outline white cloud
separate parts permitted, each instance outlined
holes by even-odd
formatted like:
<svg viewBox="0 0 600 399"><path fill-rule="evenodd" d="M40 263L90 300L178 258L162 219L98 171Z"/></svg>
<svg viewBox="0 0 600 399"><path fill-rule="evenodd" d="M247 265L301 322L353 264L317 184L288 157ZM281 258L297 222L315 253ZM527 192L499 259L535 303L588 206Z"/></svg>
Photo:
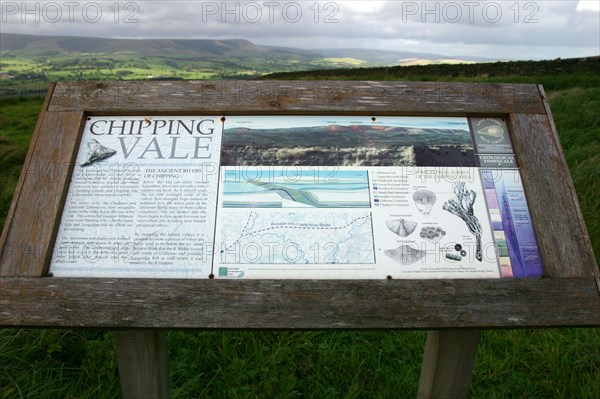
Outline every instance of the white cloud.
<svg viewBox="0 0 600 399"><path fill-rule="evenodd" d="M336 2L343 8L348 7L353 11L362 14L376 14L380 12L384 5L386 1L340 1Z"/></svg>
<svg viewBox="0 0 600 399"><path fill-rule="evenodd" d="M50 21L54 14L44 15L44 8L40 5L36 22L35 4L47 4L43 2L2 1L2 32L112 37L163 38L242 38L261 44L311 48L342 47L359 47L437 53L448 55L472 54L492 58L510 58L514 59L571 57L600 54L600 19L597 12L600 1L553 0L549 1L490 0L474 1L307 1L155 1L125 2L103 1L79 1L71 20L63 6L62 21ZM91 23L95 3L101 6L101 19ZM120 7L118 16L114 12L115 3ZM22 4L30 11L23 12ZM49 2L61 5L67 3Z"/></svg>
<svg viewBox="0 0 600 399"><path fill-rule="evenodd" d="M600 1L598 0L580 0L578 3L577 7L577 11L585 11L587 10L591 11L600 12Z"/></svg>

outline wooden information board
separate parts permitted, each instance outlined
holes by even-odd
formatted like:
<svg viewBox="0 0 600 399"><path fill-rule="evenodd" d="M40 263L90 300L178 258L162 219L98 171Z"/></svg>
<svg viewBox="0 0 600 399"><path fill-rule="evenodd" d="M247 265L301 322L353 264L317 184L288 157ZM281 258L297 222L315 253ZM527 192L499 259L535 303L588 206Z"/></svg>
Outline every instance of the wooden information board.
<svg viewBox="0 0 600 399"><path fill-rule="evenodd" d="M119 361L124 395L167 396L163 329L429 329L419 396L466 395L480 328L600 326L600 294L598 269L543 89L532 84L490 84L320 81L172 81L168 82L97 82L58 83L50 86L1 237L0 278L1 326L117 328ZM150 370L145 377L134 371L142 362Z"/></svg>

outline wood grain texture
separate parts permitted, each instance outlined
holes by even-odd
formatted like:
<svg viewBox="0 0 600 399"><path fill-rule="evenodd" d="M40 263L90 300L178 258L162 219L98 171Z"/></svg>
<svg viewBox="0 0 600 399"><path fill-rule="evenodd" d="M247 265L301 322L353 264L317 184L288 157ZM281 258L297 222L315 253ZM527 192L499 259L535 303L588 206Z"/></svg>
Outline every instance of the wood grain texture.
<svg viewBox="0 0 600 399"><path fill-rule="evenodd" d="M450 330L430 331L427 336L419 383L418 399L447 398L466 398L468 394L480 333L478 329L464 330Z"/></svg>
<svg viewBox="0 0 600 399"><path fill-rule="evenodd" d="M518 158L522 180L534 226L545 274L550 277L591 277L597 273L597 267L593 251L581 212L577 202L577 197L557 135L552 129L550 121L547 115L512 114L510 117L513 145Z"/></svg>
<svg viewBox="0 0 600 399"><path fill-rule="evenodd" d="M467 113L483 114L534 113L545 113L536 84L479 84L432 82L281 81L148 81L130 82L106 81L102 82L58 82L49 109L53 111L89 111L100 114L153 114L162 113L197 114L242 114L246 113L331 114L430 114L463 115Z"/></svg>
<svg viewBox="0 0 600 399"><path fill-rule="evenodd" d="M6 241L11 224L14 219L14 215L17 205L20 201L23 186L25 179L28 175L29 166L31 162L33 153L40 135L41 128L45 113L50 101L56 83L49 83L48 90L43 104L33 133L29 144L27 154L17 183L9 209L6 216L6 222L3 227L2 233L0 236L0 258L3 250L3 245ZM0 277L2 274L0 266Z"/></svg>
<svg viewBox="0 0 600 399"><path fill-rule="evenodd" d="M68 182L76 153L76 143L83 118L83 112L45 112L42 116L41 124L37 133L34 147L28 157L25 165L23 181L19 196L14 198L14 212L7 222L8 226L0 260L0 276L41 276L52 252L51 246L62 212L62 202L68 188Z"/></svg>
<svg viewBox="0 0 600 399"><path fill-rule="evenodd" d="M116 332L117 352L117 357L122 395L122 399L166 399L170 398L169 389L168 367L166 333L159 330L126 330Z"/></svg>
<svg viewBox="0 0 600 399"><path fill-rule="evenodd" d="M600 326L600 295L594 278L501 279L481 280L284 280L208 280L44 278L0 278L0 325L9 326L68 327L97 327L117 329L143 328L180 329L423 329L458 328L584 326Z"/></svg>
<svg viewBox="0 0 600 399"><path fill-rule="evenodd" d="M565 183L573 194L572 201L574 209L574 212L578 219L577 222L582 229L586 238L581 244L584 248L587 246L587 250L591 252L594 259L594 266L591 267L592 271L597 278L600 278L600 271L598 268L593 251L593 247L591 243L581 208L577 196L577 195L574 185L569 173L569 177ZM544 89L542 85L537 85L546 111L547 118L551 128L552 137L558 148L559 155L566 166L566 158L560 140L558 133Z"/></svg>

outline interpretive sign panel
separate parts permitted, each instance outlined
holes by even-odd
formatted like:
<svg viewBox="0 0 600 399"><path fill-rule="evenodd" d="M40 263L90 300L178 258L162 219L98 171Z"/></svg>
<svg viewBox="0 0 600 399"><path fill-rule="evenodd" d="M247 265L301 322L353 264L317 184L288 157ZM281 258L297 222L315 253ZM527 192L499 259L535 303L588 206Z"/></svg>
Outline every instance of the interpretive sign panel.
<svg viewBox="0 0 600 399"><path fill-rule="evenodd" d="M50 85L0 239L0 326L117 328L118 359L124 397L167 397L168 385L166 340L163 329L429 329L418 392L423 396L466 396L480 328L575 326L600 326L600 275L542 86L527 84L473 84L432 82L270 81L142 81L134 82L63 82Z"/></svg>
<svg viewBox="0 0 600 399"><path fill-rule="evenodd" d="M218 173L222 123L218 117L205 116L183 117L87 117L64 209L50 268L54 276L154 277L189 278L209 277L212 260L210 246L214 239L215 211L217 197Z"/></svg>
<svg viewBox="0 0 600 399"><path fill-rule="evenodd" d="M512 153L505 122L492 118L470 120L464 117L294 116L214 116L90 117L86 120L49 270L55 277L271 278L286 279L483 278L541 276L542 268L520 177L514 163L481 161L484 152Z"/></svg>
<svg viewBox="0 0 600 399"><path fill-rule="evenodd" d="M419 329L574 326L600 324L600 275L542 86L528 84L473 84L430 82L284 81L138 81L134 82L62 82L50 85L0 239L0 325L10 326L111 328L118 329Z"/></svg>

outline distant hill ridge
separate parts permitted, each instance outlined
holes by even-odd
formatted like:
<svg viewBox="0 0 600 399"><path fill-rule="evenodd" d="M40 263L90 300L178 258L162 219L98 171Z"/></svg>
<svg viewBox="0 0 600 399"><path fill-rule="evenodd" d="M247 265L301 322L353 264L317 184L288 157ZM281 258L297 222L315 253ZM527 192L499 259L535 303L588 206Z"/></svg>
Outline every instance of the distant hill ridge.
<svg viewBox="0 0 600 399"><path fill-rule="evenodd" d="M52 56L62 54L85 53L102 53L106 54L131 52L141 56L154 56L185 55L201 58L216 57L237 57L273 59L292 56L302 59L329 58L347 58L375 65L393 65L400 64L402 60L448 60L476 62L489 60L481 57L457 56L450 56L428 53L424 53L370 49L344 48L309 49L259 45L244 39L217 40L213 39L124 39L85 37L28 35L8 33L1 33L0 38L0 50L39 56Z"/></svg>
<svg viewBox="0 0 600 399"><path fill-rule="evenodd" d="M64 53L75 52L98 53L133 52L143 55L159 55L167 53L214 56L226 56L231 54L248 53L260 54L270 50L263 46L258 46L245 39L219 40L196 40L146 39L118 39L83 37L57 36L43 36L12 34L1 34L0 39L0 47L1 51L29 50L50 53Z"/></svg>
<svg viewBox="0 0 600 399"><path fill-rule="evenodd" d="M390 80L403 79L414 79L423 80L427 77L465 78L478 77L486 78L499 77L523 77L544 75L549 76L557 76L573 74L586 74L600 76L600 56L591 57L534 61L509 61L468 64L456 64L452 65L444 64L353 68L343 68L332 70L318 70L278 73L273 73L262 77L259 79L290 79L308 80L331 79L367 80L374 79Z"/></svg>

